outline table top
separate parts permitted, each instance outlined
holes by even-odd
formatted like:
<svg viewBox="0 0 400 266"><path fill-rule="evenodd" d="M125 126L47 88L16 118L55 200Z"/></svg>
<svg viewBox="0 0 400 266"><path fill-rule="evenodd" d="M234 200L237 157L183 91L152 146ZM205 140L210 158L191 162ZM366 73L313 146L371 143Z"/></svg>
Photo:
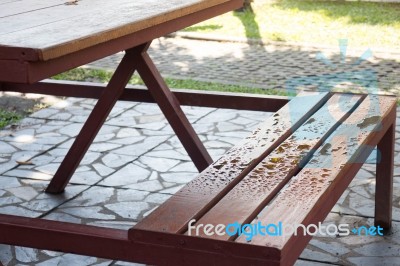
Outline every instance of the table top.
<svg viewBox="0 0 400 266"><path fill-rule="evenodd" d="M229 0L170 0L166 1L154 0L81 0L77 1L71 0L0 0L0 60L10 59L10 49L23 48L34 55L31 60L37 60L44 61L56 58L105 42L160 24L185 16L222 3L229 2Z"/></svg>

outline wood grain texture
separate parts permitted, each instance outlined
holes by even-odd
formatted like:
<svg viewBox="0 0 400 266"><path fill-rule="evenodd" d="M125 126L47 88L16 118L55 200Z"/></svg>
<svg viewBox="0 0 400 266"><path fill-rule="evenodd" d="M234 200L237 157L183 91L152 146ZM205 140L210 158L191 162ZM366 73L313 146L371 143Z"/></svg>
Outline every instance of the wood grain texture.
<svg viewBox="0 0 400 266"><path fill-rule="evenodd" d="M347 95L335 94L312 116L287 139L272 152L245 177L220 201L195 224L229 224L237 222L243 224L251 222L255 217L265 206L283 187L299 169L312 155L312 154L342 121L350 115L351 111L357 107L362 97L359 95ZM234 238L236 236L220 235L207 236L201 231L199 236L217 239L226 240Z"/></svg>
<svg viewBox="0 0 400 266"><path fill-rule="evenodd" d="M0 5L6 4L14 2L20 2L23 0L1 0L0 3Z"/></svg>
<svg viewBox="0 0 400 266"><path fill-rule="evenodd" d="M368 96L353 113L324 143L316 152L312 159L302 170L277 196L270 205L261 212L253 223L261 222L263 224L276 223L280 222L291 225L302 224L306 225L318 223L324 219L353 178L377 143L394 121L396 112L396 97ZM296 236L292 235L287 236L254 236L249 243L244 235L237 238L237 242L274 247L283 251L282 255L289 262L293 262L304 248L311 237L300 234Z"/></svg>
<svg viewBox="0 0 400 266"><path fill-rule="evenodd" d="M11 16L14 16L25 13L30 13L38 10L50 8L55 6L64 5L65 1L59 0L43 0L39 1L35 0L25 0L21 1L7 1L4 3L0 3L0 19Z"/></svg>
<svg viewBox="0 0 400 266"><path fill-rule="evenodd" d="M266 156L294 131L329 98L329 94L325 93L296 97L277 112L275 116L269 118L256 129L251 136L231 149L223 156L204 171L195 179L189 183L158 208L136 225L134 228L141 229L174 233L186 231L187 223L192 219L197 219L216 203L234 186L246 175Z"/></svg>
<svg viewBox="0 0 400 266"><path fill-rule="evenodd" d="M136 32L149 27L160 24L222 3L229 2L229 0L172 0L166 1L150 0L142 1L120 0L116 1L100 0L80 0L77 5L59 5L43 9L36 10L35 6L31 4L32 12L26 12L12 16L0 18L0 49L7 49L7 47L17 47L38 49L40 60L47 60L55 58L71 53ZM8 4L12 5L13 3L4 4L5 10Z"/></svg>

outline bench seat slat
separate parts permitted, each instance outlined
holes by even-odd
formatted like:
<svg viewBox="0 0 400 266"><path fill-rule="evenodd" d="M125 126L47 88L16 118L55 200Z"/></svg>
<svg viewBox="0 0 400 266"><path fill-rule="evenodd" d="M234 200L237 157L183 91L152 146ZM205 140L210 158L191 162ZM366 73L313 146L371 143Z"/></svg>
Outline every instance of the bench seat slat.
<svg viewBox="0 0 400 266"><path fill-rule="evenodd" d="M197 222L196 225L201 224L223 224L225 225L236 222L243 224L251 222L262 209L282 188L306 161L310 156L342 121L347 118L358 105L363 98L359 95L350 95L334 94L318 111L272 152L245 177L220 201ZM204 234L204 230L199 230L199 236L204 237L223 240L231 239L235 236L213 234L209 235ZM190 235L195 234L194 230Z"/></svg>
<svg viewBox="0 0 400 266"><path fill-rule="evenodd" d="M188 222L192 219L198 219L217 202L264 158L296 129L303 123L317 110L326 102L330 95L327 93L320 93L316 94L311 94L296 97L277 112L274 116L269 118L256 129L251 136L246 139L241 143L231 149L223 156L207 168L195 179L189 183L134 227L138 229L149 230L173 233L181 233L186 231Z"/></svg>
<svg viewBox="0 0 400 266"><path fill-rule="evenodd" d="M372 150L390 126L396 115L396 97L368 96L352 114L324 143L316 152L313 158L296 177L294 177L275 199L261 212L253 223L261 222L263 224L278 223L294 225L299 224L305 225L318 223L324 219L341 195ZM235 240L239 242L274 247L281 250L288 261L295 260L308 242L309 236L303 237L302 241L298 241L300 236L254 236L249 243L244 234Z"/></svg>

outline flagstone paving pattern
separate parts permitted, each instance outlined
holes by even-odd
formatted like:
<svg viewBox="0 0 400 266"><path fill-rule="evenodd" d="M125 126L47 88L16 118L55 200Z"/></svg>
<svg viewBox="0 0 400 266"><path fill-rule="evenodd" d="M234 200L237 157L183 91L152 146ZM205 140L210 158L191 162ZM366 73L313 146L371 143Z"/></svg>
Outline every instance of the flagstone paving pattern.
<svg viewBox="0 0 400 266"><path fill-rule="evenodd" d="M17 215L124 229L128 229L159 205L196 176L196 169L163 116L157 105L142 103L118 103L111 114L74 175L70 184L63 195L47 195L43 191L63 158L95 101L68 98L23 120L17 127L10 127L0 131L1 160L0 169L0 213ZM384 237L363 237L354 235L346 237L314 237L296 265L327 265L323 263L354 265L375 265L380 262L395 266L400 260L400 171L398 163L395 170L394 199L394 229L392 234ZM249 134L256 125L271 115L271 113L216 109L211 108L182 107L214 159ZM351 184L324 223L346 223L357 226L373 224L375 172L373 164L366 164ZM33 249L0 245L0 262L7 265L136 265L127 263L49 251L39 251ZM396 162L399 162L400 135L398 133L396 143ZM368 162L373 163L373 155Z"/></svg>

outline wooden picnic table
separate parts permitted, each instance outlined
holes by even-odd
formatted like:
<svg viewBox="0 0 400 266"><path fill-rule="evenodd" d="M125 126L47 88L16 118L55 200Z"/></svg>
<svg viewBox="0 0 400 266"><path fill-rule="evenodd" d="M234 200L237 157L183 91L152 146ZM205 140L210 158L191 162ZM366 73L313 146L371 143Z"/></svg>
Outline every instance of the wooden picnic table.
<svg viewBox="0 0 400 266"><path fill-rule="evenodd" d="M283 217L288 221L308 224L322 221L353 178L375 145L383 151L381 161L377 167L377 189L375 222L388 230L391 226L391 206L393 167L393 151L396 105L395 99L388 97L375 97L364 95L352 96L330 93L317 94L308 99L297 97L288 104L287 97L234 94L224 94L186 91L170 91L147 52L152 40L167 34L240 7L242 0L113 0L82 0L78 1L54 0L0 0L0 91L26 92L99 99L47 189L47 193L62 193L117 100L154 102L158 104L191 158L201 174L160 207L129 231L0 214L0 243L61 251L100 257L154 264L177 265L292 265L309 241L311 237L255 238L250 244L242 237L219 237L191 236L186 234L188 223L193 218L212 224L239 221L246 223L268 218L278 222ZM233 148L214 163L180 107L186 105L265 111L278 111L264 123L248 138ZM46 80L54 75L116 53L125 50L125 54L107 86L85 84ZM126 85L136 70L147 86L147 90L133 88ZM348 149L336 138L349 133L357 145ZM329 163L328 149L341 152L335 164ZM319 176L319 184L309 186L312 176ZM261 211L274 198L267 215ZM272 161L279 170L280 174L270 168ZM332 121L328 119L332 111L335 115ZM304 168L305 163L311 167Z"/></svg>
<svg viewBox="0 0 400 266"><path fill-rule="evenodd" d="M135 0L79 0L75 1L67 0L0 0L0 91L11 91L25 93L36 93L61 96L91 98L99 99L45 192L52 193L62 193L117 100L148 102L154 102L158 104L199 171L204 169L213 161L181 109L180 105L219 107L253 110L276 111L288 101L285 97L258 97L236 94L201 93L190 91L170 91L147 52L152 40L232 10L239 8L242 4L242 0ZM98 85L49 80L52 76L114 54L125 50L125 55L107 85ZM131 88L127 84L134 71L138 72L148 89ZM3 232L10 217L4 214L0 220L0 228ZM68 231L69 226L61 225L62 229ZM17 223L17 218L11 217L12 223ZM26 234L32 236L35 232L30 231Z"/></svg>
<svg viewBox="0 0 400 266"><path fill-rule="evenodd" d="M69 96L99 99L91 114L46 191L54 194L62 192L117 100L124 100L148 102L157 102L198 169L203 170L213 161L180 108L180 104L187 105L229 107L244 109L276 110L285 103L286 99L279 98L257 104L256 97L246 97L187 92L171 92L148 55L147 50L152 40L167 34L234 9L241 5L241 0L175 0L163 1L153 0L139 1L121 0L117 1L97 0L64 1L56 0L33 1L1 0L0 8L0 91L10 91L40 93L61 96ZM44 80L55 75L116 53L125 50L125 55L108 85L104 87L73 84ZM138 71L149 91L125 89L128 81L134 71Z"/></svg>

